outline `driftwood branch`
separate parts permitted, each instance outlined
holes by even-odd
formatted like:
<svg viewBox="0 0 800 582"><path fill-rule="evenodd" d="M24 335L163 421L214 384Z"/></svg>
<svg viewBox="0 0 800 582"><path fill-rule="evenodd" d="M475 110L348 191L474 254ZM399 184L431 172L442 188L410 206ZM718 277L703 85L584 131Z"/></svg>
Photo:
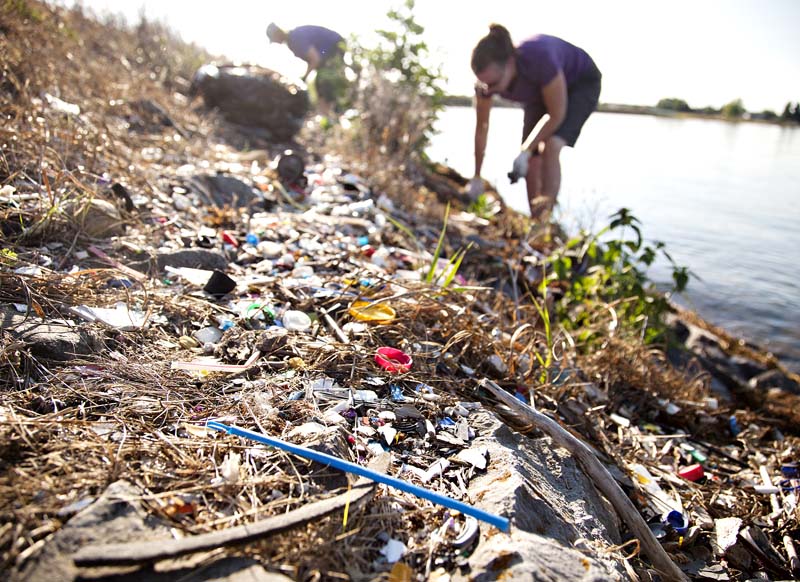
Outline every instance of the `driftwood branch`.
<svg viewBox="0 0 800 582"><path fill-rule="evenodd" d="M554 442L568 450L577 460L598 489L609 501L627 526L639 540L644 553L667 580L674 581L688 582L688 578L675 564L667 554L633 504L608 471L585 444L575 437L553 420L522 402L491 381L483 379L480 383L504 404L523 417L540 430L552 438Z"/></svg>
<svg viewBox="0 0 800 582"><path fill-rule="evenodd" d="M226 529L179 539L167 539L130 543L89 545L80 549L72 558L76 566L83 567L136 564L177 557L183 555L251 541L277 534L292 528L321 518L343 508L349 504L351 509L365 501L374 493L377 483L365 478L360 478L349 491L334 497L311 503L289 513L273 516L252 524L247 524ZM374 469L384 472L388 469L389 454L379 458Z"/></svg>
<svg viewBox="0 0 800 582"><path fill-rule="evenodd" d="M791 536L785 535L783 539L784 546L789 560L789 565L793 575L799 577L800 577L800 559L799 559Z"/></svg>

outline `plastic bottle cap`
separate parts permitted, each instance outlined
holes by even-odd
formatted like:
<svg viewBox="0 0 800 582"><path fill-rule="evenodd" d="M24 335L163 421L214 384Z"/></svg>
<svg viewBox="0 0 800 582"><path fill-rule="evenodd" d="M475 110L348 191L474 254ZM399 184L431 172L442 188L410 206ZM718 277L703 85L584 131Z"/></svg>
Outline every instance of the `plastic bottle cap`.
<svg viewBox="0 0 800 582"><path fill-rule="evenodd" d="M672 527L678 534L683 535L688 530L689 524L687 517L682 512L675 510L671 511L665 516L664 521Z"/></svg>
<svg viewBox="0 0 800 582"><path fill-rule="evenodd" d="M394 373L403 373L409 371L412 365L412 359L409 355L398 349L390 347L382 347L377 349L375 357L376 363L389 372Z"/></svg>
<svg viewBox="0 0 800 582"><path fill-rule="evenodd" d="M312 323L310 317L306 314L300 311L294 310L289 310L284 313L282 320L283 325L287 330L300 331L305 331L311 328Z"/></svg>
<svg viewBox="0 0 800 582"><path fill-rule="evenodd" d="M700 479L705 475L702 465L698 464L694 464L680 469L678 471L679 476L690 481L696 481Z"/></svg>
<svg viewBox="0 0 800 582"><path fill-rule="evenodd" d="M351 316L358 320L386 324L392 322L396 317L396 313L394 309L385 303L373 303L359 300L354 302L348 310Z"/></svg>
<svg viewBox="0 0 800 582"><path fill-rule="evenodd" d="M800 465L797 463L789 463L782 465L781 470L784 477L788 479L796 478L800 478Z"/></svg>
<svg viewBox="0 0 800 582"><path fill-rule="evenodd" d="M234 234L227 231L222 231L221 236L223 242L231 245L235 247L240 246Z"/></svg>

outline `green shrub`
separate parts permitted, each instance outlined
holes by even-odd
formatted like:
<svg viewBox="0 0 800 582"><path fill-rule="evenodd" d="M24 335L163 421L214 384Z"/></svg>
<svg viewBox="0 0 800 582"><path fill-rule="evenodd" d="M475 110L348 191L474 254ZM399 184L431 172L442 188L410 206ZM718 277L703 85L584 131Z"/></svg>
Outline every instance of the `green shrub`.
<svg viewBox="0 0 800 582"><path fill-rule="evenodd" d="M645 272L661 253L671 264L673 281L670 293L684 291L692 274L686 267L676 265L662 242L644 243L638 220L624 207L612 216L610 224L595 234L582 232L555 250L545 261L549 269L540 286L540 293L544 296L546 288L561 290L561 297L556 303L556 316L561 326L577 335L577 340L590 341L601 331L597 325L598 315L611 313L614 327L640 335L647 344L663 338L663 314L669 309L668 296L657 291Z"/></svg>
<svg viewBox="0 0 800 582"><path fill-rule="evenodd" d="M663 98L657 103L657 107L663 109L682 112L687 112L692 111L686 101L676 98Z"/></svg>
<svg viewBox="0 0 800 582"><path fill-rule="evenodd" d="M732 119L742 117L746 111L744 107L741 99L737 99L728 103L723 106L721 112L724 117Z"/></svg>
<svg viewBox="0 0 800 582"><path fill-rule="evenodd" d="M38 23L42 21L43 15L40 10L25 0L3 0L1 12L9 16L13 15L24 20L29 20Z"/></svg>
<svg viewBox="0 0 800 582"><path fill-rule="evenodd" d="M444 105L443 77L441 71L441 64L432 63L427 45L423 39L424 28L415 21L413 14L415 0L406 0L401 7L391 9L387 14L388 22L387 27L376 30L379 40L376 46L364 46L357 37L350 38L348 45L352 58L352 67L359 79L354 85L357 95L353 100L360 111L375 109L385 109L393 115L389 119L395 120L411 115L415 118L414 122L397 121L394 126L412 126L416 131L395 137L417 153L423 152L432 135L435 122ZM390 103L388 108L379 103L380 98ZM391 147L400 144L382 144ZM379 119L377 126L383 125Z"/></svg>

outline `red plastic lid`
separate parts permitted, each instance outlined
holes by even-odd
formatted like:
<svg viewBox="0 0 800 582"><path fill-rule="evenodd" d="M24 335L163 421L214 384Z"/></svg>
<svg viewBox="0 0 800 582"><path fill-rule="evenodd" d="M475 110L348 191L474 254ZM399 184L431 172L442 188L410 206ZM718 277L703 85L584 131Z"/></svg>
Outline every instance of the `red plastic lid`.
<svg viewBox="0 0 800 582"><path fill-rule="evenodd" d="M679 476L690 481L696 481L700 479L704 476L704 470L701 464L695 464L679 469L678 472Z"/></svg>
<svg viewBox="0 0 800 582"><path fill-rule="evenodd" d="M412 365L412 359L409 355L398 349L390 347L382 347L377 349L375 358L376 363L390 373L403 373L409 371Z"/></svg>
<svg viewBox="0 0 800 582"><path fill-rule="evenodd" d="M234 234L233 234L228 231L223 230L221 234L222 241L233 246L238 248L239 244Z"/></svg>

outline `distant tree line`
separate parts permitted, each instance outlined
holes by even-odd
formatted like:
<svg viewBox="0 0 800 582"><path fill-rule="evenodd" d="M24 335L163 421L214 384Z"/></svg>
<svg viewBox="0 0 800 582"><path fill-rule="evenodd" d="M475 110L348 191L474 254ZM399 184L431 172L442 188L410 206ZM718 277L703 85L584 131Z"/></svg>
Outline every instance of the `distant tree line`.
<svg viewBox="0 0 800 582"><path fill-rule="evenodd" d="M800 102L794 103L788 102L785 107L781 115L781 120L789 120L794 121L800 123Z"/></svg>
<svg viewBox="0 0 800 582"><path fill-rule="evenodd" d="M692 111L692 110L686 101L682 99L676 98L665 98L660 100L657 104L658 108L681 112L688 112Z"/></svg>
<svg viewBox="0 0 800 582"><path fill-rule="evenodd" d="M688 112L715 115L721 115L726 118L733 119L741 118L746 115L752 119L774 120L779 118L783 121L792 121L800 123L800 102L796 103L791 102L787 103L780 117L773 111L768 109L758 112L748 112L745 108L741 99L736 99L726 104L722 107L718 109L709 106L695 109L691 108L685 100L677 98L664 98L659 101L656 108L679 112Z"/></svg>
<svg viewBox="0 0 800 582"><path fill-rule="evenodd" d="M658 101L656 108L664 110L685 113L692 113L722 116L729 119L736 119L746 117L750 119L773 120L800 123L800 102L788 102L780 116L772 110L766 109L760 112L748 112L741 99L736 99L719 108L708 106L700 108L692 108L685 100L678 98L665 98ZM443 104L449 106L473 106L473 96L466 96L448 95L443 98ZM616 106L616 110L652 109L651 107L639 106ZM506 101L501 99L494 106L501 106L518 107L516 103Z"/></svg>

